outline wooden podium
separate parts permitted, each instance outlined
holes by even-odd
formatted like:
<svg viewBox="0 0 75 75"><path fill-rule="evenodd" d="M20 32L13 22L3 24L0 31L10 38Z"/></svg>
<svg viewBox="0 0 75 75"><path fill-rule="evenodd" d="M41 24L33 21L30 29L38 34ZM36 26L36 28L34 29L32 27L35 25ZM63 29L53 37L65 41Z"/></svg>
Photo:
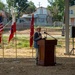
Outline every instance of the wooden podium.
<svg viewBox="0 0 75 75"><path fill-rule="evenodd" d="M39 41L38 40L39 50L39 54L38 61L38 65L47 66L54 66L56 62L55 49L55 45L57 45L57 40L47 40L43 39Z"/></svg>

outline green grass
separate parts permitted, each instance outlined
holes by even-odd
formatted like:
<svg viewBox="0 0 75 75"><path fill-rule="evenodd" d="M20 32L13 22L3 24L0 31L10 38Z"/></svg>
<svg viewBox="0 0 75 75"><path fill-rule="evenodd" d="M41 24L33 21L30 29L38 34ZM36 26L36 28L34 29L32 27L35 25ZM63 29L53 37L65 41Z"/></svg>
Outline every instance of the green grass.
<svg viewBox="0 0 75 75"><path fill-rule="evenodd" d="M5 36L4 35L2 43L0 44L0 48L2 48L3 44L6 49L13 48L16 46L18 47L16 48L25 48L25 47L29 48L29 39L25 37L21 37L13 38L10 42L9 44L8 42L8 38L9 37Z"/></svg>
<svg viewBox="0 0 75 75"><path fill-rule="evenodd" d="M29 37L21 36L17 36L19 37L13 38L10 42L9 44L8 41L8 36L3 36L3 41L0 45L0 48L2 48L4 44L4 48L8 49L13 48L15 48L15 45L18 49L25 48L30 48L29 44L30 46ZM57 38L57 47L60 48L65 48L65 38ZM70 45L72 45L72 39L70 39ZM50 41L50 38L49 39Z"/></svg>
<svg viewBox="0 0 75 75"><path fill-rule="evenodd" d="M17 38L13 38L8 45L8 34L7 36L3 36L3 41L4 41L3 45L4 43L4 48L8 49L12 48L16 48L14 47L17 46L18 49L25 48L30 48L29 45L29 37L27 37L27 36L23 34L24 35L23 37L20 33L18 36L17 34ZM51 32L53 32L53 34L58 35L61 35L57 33L59 32L60 34L62 31L62 27L57 27L51 26L53 27L49 26L41 26L42 30L43 33L44 31L48 30L46 31L51 33L52 36L52 33ZM63 48L61 49L65 48L65 38L63 36L62 38L58 37L57 39L57 43L56 47L59 48ZM70 49L72 46L72 39L68 40L70 41ZM2 45L0 45L0 48L2 48ZM17 45L16 46L16 41L17 41ZM29 34L27 31L26 35L28 33ZM36 26L35 27L36 29ZM25 38L25 36L26 36L26 37ZM47 37L47 39L48 39L48 38ZM50 41L50 38L49 39Z"/></svg>

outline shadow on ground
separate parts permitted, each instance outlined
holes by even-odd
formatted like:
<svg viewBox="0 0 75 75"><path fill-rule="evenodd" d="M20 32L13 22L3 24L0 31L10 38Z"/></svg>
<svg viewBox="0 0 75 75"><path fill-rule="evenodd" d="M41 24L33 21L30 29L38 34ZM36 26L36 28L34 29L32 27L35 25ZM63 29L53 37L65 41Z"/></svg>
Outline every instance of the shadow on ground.
<svg viewBox="0 0 75 75"><path fill-rule="evenodd" d="M0 75L75 75L75 58L73 57L74 58L70 57L57 57L56 60L57 64L54 66L37 66L35 63L35 58L16 58L18 59L11 58L13 59L9 58L5 58L3 62L3 59L0 59Z"/></svg>

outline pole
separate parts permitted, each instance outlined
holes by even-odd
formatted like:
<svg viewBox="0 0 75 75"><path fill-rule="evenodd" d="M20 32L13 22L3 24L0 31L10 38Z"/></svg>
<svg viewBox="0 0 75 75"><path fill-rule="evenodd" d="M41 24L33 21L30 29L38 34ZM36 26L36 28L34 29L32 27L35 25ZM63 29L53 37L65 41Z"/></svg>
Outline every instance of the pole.
<svg viewBox="0 0 75 75"><path fill-rule="evenodd" d="M66 48L65 54L69 54L69 0L64 0L65 2L65 38L66 42L65 40Z"/></svg>
<svg viewBox="0 0 75 75"><path fill-rule="evenodd" d="M3 32L4 31L0 32L1 41L0 45L1 44L2 49L3 59L3 63L4 61L4 43L3 36Z"/></svg>
<svg viewBox="0 0 75 75"><path fill-rule="evenodd" d="M34 53L33 50L34 49L32 45L32 57L32 59L34 55L33 54Z"/></svg>
<svg viewBox="0 0 75 75"><path fill-rule="evenodd" d="M3 31L2 33L2 43L3 55L3 63L4 61L4 44L3 35Z"/></svg>
<svg viewBox="0 0 75 75"><path fill-rule="evenodd" d="M16 22L15 15L14 7L11 7L12 12L11 10L12 18L12 23ZM15 44L16 56L16 61L17 59L17 44L16 35L16 31L15 33Z"/></svg>
<svg viewBox="0 0 75 75"><path fill-rule="evenodd" d="M16 31L15 34L15 44L16 56L16 61L17 59L17 42Z"/></svg>

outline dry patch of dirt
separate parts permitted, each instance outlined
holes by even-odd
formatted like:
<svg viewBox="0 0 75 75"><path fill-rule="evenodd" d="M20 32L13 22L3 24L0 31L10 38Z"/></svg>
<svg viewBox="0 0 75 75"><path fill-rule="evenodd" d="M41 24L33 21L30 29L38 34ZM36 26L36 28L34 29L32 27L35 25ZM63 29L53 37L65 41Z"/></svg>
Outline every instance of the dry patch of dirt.
<svg viewBox="0 0 75 75"><path fill-rule="evenodd" d="M0 54L0 58L1 56L0 61L0 75L75 75L75 56L69 55L71 56L67 55L64 55L64 51L65 49L58 48L58 50L56 47L56 60L57 64L54 66L37 66L35 63L35 52L34 48L32 52L32 49L17 49L17 52L18 52L17 55L17 60L16 57L16 52L15 54L16 51L13 49L6 49L4 52L4 58L3 60L3 55ZM4 51L0 50L0 53Z"/></svg>

